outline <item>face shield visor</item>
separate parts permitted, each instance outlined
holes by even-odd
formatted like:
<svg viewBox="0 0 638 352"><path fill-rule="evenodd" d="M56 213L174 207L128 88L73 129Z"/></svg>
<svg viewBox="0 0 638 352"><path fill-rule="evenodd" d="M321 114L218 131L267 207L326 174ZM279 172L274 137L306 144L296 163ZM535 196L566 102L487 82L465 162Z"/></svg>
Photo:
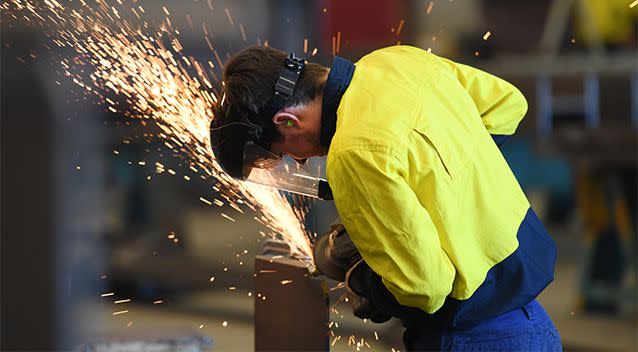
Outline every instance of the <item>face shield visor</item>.
<svg viewBox="0 0 638 352"><path fill-rule="evenodd" d="M318 175L318 172L311 172L310 169L305 167L296 160L286 155L283 156L277 155L252 142L247 142L244 147L242 179L259 184L268 186L293 193L323 199L332 199L332 195L328 183Z"/></svg>

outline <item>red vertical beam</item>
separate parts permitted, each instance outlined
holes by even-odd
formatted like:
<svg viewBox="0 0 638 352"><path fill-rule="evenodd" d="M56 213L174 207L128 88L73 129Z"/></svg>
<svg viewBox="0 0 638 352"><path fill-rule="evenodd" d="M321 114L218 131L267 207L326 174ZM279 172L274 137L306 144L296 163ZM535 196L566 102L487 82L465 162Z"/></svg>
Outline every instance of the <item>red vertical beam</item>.
<svg viewBox="0 0 638 352"><path fill-rule="evenodd" d="M374 49L395 44L399 41L404 40L406 32L406 21L408 5L405 0L323 0L320 15L320 21L323 47L332 55L333 39L336 43L340 35L340 43L337 54L345 52L351 54L361 54Z"/></svg>

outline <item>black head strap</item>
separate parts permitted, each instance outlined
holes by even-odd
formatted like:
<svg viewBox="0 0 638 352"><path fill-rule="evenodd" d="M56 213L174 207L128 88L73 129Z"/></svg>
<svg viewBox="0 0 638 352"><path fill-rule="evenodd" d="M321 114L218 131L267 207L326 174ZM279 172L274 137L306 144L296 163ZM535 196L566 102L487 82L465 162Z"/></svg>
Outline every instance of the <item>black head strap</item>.
<svg viewBox="0 0 638 352"><path fill-rule="evenodd" d="M305 59L298 57L293 53L290 53L288 57L285 59L284 66L281 70L275 86L275 91L271 101L270 106L275 107L280 107L286 103L291 98L294 93L297 82L305 65Z"/></svg>
<svg viewBox="0 0 638 352"><path fill-rule="evenodd" d="M286 104L289 99L293 96L297 82L305 65L305 59L298 57L291 52L284 62L284 67L280 70L278 79L274 88L274 93L267 106L265 113L269 118L273 115ZM253 123L246 115L241 115L239 123L250 127L246 132L249 138L254 142L259 144L262 140L264 136L264 131L263 127Z"/></svg>

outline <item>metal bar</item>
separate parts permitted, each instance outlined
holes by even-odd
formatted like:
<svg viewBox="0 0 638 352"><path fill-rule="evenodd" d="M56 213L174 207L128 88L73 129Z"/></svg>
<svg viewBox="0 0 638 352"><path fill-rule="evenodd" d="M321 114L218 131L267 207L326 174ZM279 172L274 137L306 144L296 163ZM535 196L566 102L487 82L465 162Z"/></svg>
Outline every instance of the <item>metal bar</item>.
<svg viewBox="0 0 638 352"><path fill-rule="evenodd" d="M551 55L555 55L558 53L560 46L560 41L567 25L569 19L570 9L573 5L573 0L554 0L551 4L548 13L547 20L544 26L543 33L540 42L540 50Z"/></svg>
<svg viewBox="0 0 638 352"><path fill-rule="evenodd" d="M600 92L598 75L595 73L588 73L584 80L584 108L585 122L588 129L597 129L600 124L600 117L599 100Z"/></svg>
<svg viewBox="0 0 638 352"><path fill-rule="evenodd" d="M316 279L310 276L307 268L308 264L299 260L278 256L257 255L255 262L255 351L329 351L329 304L326 283L322 280Z"/></svg>
<svg viewBox="0 0 638 352"><path fill-rule="evenodd" d="M537 78L536 83L537 107L537 132L541 138L548 138L552 131L553 108L552 110L552 86L550 77L547 75L542 75Z"/></svg>
<svg viewBox="0 0 638 352"><path fill-rule="evenodd" d="M554 57L550 57L540 54L527 54L523 55L503 54L497 58L481 63L480 68L491 73L499 75L512 76L521 76L534 77L539 75L548 74L552 76L585 74L589 72L594 72L602 75L611 74L629 74L637 72L636 57L637 53L636 50L628 52L612 53L607 53L603 56L576 54L563 54Z"/></svg>

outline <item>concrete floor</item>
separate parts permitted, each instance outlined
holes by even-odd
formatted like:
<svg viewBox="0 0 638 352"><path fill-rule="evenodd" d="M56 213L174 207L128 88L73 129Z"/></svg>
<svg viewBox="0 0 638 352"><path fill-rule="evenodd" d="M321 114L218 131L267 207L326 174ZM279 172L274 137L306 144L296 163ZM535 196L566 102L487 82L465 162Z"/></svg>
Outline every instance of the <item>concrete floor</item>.
<svg viewBox="0 0 638 352"><path fill-rule="evenodd" d="M130 312L121 315L108 317L105 321L104 330L112 334L142 335L147 331L164 331L169 332L182 331L202 334L213 338L213 351L254 351L253 324L253 299L243 290L232 293L209 290L184 296L179 301L156 305L140 304L131 304L126 307ZM581 351L626 351L635 350L638 345L636 339L637 329L636 318L587 315L577 310L573 298L575 294L573 278L578 276L573 272L560 270L555 283L542 294L540 300L549 312L561 334L566 350ZM330 350L335 351L352 351L354 346L348 346L348 337L353 334L359 342L362 336L374 351L390 351L393 347L397 350L401 350L400 339L401 329L397 321L381 325L374 324L370 322L365 323L352 316L348 305L342 304L337 307L341 314L332 314L332 320L339 325L333 329L336 335L341 335ZM98 308L107 315L114 308L102 306ZM88 311L95 312L97 307L91 306ZM375 339L375 330L381 341ZM363 350L369 350L366 345Z"/></svg>
<svg viewBox="0 0 638 352"><path fill-rule="evenodd" d="M130 304L126 306L128 313L105 318L100 333L90 328L85 331L85 336L94 336L93 341L102 340L104 336L111 340L127 340L134 336L156 339L162 336L194 336L201 335L213 337L212 351L254 351L253 299L244 292L238 292L233 295L217 292L202 292L184 298L185 302L174 302L164 305ZM331 320L337 323L332 328L335 335L330 339L331 351L349 351L356 350L356 343L348 343L351 335L358 342L364 341L360 350L389 351L393 348L399 351L402 347L395 337L398 331L397 322L382 324L365 323L349 314L348 305L339 305L337 309L345 314L332 314ZM91 315L98 311L102 311L104 315L113 310L113 306L103 306L88 305L83 307L84 314Z"/></svg>
<svg viewBox="0 0 638 352"><path fill-rule="evenodd" d="M581 284L582 268L585 261L584 254L586 250L582 238L574 234L563 234L555 237L559 254L554 282L540 295L539 300L544 306L553 320L561 336L564 346L571 350L586 351L638 351L638 326L635 308L636 301L633 302L633 311L629 310L617 315L594 314L584 312L581 307L579 289Z"/></svg>
<svg viewBox="0 0 638 352"><path fill-rule="evenodd" d="M253 300L248 294L252 288L249 283L253 264L250 260L250 255L246 255L244 265L233 265L226 278L220 273L214 284L207 288L189 290L162 304L141 304L134 300L126 305L127 313L115 316L111 315L118 307L104 303L83 305L77 312L78 328L86 330L88 336L111 334L143 334L147 331L183 331L187 333L208 335L213 339L212 351L250 351L254 349L253 325ZM553 233L559 247L559 253L555 281L539 298L554 321L560 333L566 350L579 351L626 351L638 349L637 333L638 327L634 311L621 316L611 316L586 314L579 309L579 297L578 290L585 250L582 238L573 234ZM400 341L402 330L397 320L379 326L370 322L365 323L351 315L350 307L344 304L337 306L339 314L332 314L332 318L339 326L334 328L335 336L342 335L332 347L331 351L347 351L356 350L356 345L347 345L351 334L360 342L362 336L371 348L364 344L362 350L390 351L403 349ZM234 257L228 246L198 245L201 258ZM220 227L207 221L191 221L201 230L191 229L195 236L211 236L208 229ZM257 245L243 243L239 248L249 247L251 253L255 253ZM253 232L254 224L246 224L244 233ZM214 238L215 242L224 243L224 238ZM236 289L228 290L230 284L237 285ZM189 270L179 269L186 277ZM207 282L208 276L200 278ZM209 214L201 214L209 219ZM374 336L376 330L379 341ZM242 223L233 225L242 227ZM241 270L239 274L233 270Z"/></svg>

